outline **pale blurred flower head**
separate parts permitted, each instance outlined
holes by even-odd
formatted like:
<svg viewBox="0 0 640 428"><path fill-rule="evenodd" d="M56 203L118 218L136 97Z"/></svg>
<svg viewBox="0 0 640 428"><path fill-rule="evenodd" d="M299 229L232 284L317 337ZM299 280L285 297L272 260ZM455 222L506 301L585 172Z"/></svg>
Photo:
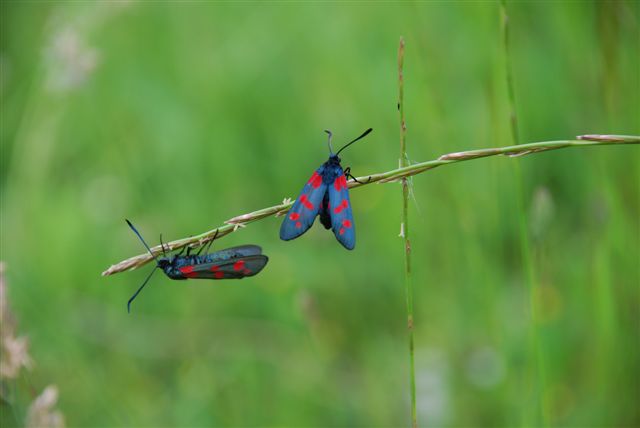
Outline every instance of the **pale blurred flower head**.
<svg viewBox="0 0 640 428"><path fill-rule="evenodd" d="M2 356L0 359L0 378L3 379L8 378L12 379L17 377L21 368L23 367L29 369L31 368L33 364L28 352L28 340L24 337L17 338L10 335L5 336L3 334L1 347L2 351Z"/></svg>
<svg viewBox="0 0 640 428"><path fill-rule="evenodd" d="M15 337L15 323L9 309L6 281L5 280L5 264L0 261L0 362L0 379L13 379L17 377L22 367L31 368L33 364L31 359L28 354L28 341L26 337Z"/></svg>
<svg viewBox="0 0 640 428"><path fill-rule="evenodd" d="M42 393L32 402L29 408L26 419L26 426L34 428L57 428L64 427L64 418L61 412L58 411L54 408L57 402L58 394L57 387L51 385L46 387Z"/></svg>

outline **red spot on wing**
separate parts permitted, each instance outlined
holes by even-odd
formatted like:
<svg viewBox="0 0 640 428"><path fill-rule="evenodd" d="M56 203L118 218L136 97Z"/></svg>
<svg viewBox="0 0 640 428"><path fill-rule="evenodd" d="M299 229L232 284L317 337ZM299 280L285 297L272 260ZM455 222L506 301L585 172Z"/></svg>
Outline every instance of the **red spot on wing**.
<svg viewBox="0 0 640 428"><path fill-rule="evenodd" d="M224 272L220 271L216 271L215 273L214 271L214 276L216 279L220 279L224 278Z"/></svg>
<svg viewBox="0 0 640 428"><path fill-rule="evenodd" d="M348 208L348 202L345 198L338 206L334 208L334 213L336 213L336 214L341 212L345 209Z"/></svg>
<svg viewBox="0 0 640 428"><path fill-rule="evenodd" d="M318 188L321 185L322 181L322 177L316 172L315 171L309 180L308 183L309 184L314 188Z"/></svg>
<svg viewBox="0 0 640 428"><path fill-rule="evenodd" d="M250 275L252 272L248 269L244 269L243 272L244 275Z"/></svg>
<svg viewBox="0 0 640 428"><path fill-rule="evenodd" d="M347 187L346 177L343 175L342 175L334 180L334 187L336 191L340 191L342 188L346 189Z"/></svg>
<svg viewBox="0 0 640 428"><path fill-rule="evenodd" d="M346 229L342 228L339 230L339 234L342 235L344 234L345 230Z"/></svg>
<svg viewBox="0 0 640 428"><path fill-rule="evenodd" d="M314 205L309 201L307 196L306 194L302 194L300 197L300 201L303 206L308 209L311 210L314 208Z"/></svg>
<svg viewBox="0 0 640 428"><path fill-rule="evenodd" d="M352 227L352 222L348 219L344 219L342 223L342 225L344 228L348 228Z"/></svg>
<svg viewBox="0 0 640 428"><path fill-rule="evenodd" d="M188 278L192 278L197 276L197 273L192 271L194 270L194 265L188 265L190 266L186 266L179 268L179 270L184 276Z"/></svg>
<svg viewBox="0 0 640 428"><path fill-rule="evenodd" d="M219 271L220 267L218 265L214 265L212 266L211 266L210 270L213 272Z"/></svg>
<svg viewBox="0 0 640 428"><path fill-rule="evenodd" d="M233 268L235 271L239 271L244 269L245 267L245 262L244 260L240 260L236 262L235 262L233 266Z"/></svg>
<svg viewBox="0 0 640 428"><path fill-rule="evenodd" d="M298 221L295 223L295 227L297 228L301 228L302 225L300 221Z"/></svg>
<svg viewBox="0 0 640 428"><path fill-rule="evenodd" d="M295 221L299 219L300 215L299 213L293 212L291 214L290 212L289 218L293 221Z"/></svg>

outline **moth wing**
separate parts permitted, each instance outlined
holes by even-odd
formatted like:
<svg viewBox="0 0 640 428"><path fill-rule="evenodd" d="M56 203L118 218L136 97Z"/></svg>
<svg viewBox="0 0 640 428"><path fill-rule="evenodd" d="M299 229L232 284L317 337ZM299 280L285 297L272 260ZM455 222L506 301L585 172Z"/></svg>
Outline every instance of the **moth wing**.
<svg viewBox="0 0 640 428"><path fill-rule="evenodd" d="M264 255L251 255L253 256L240 257L216 262L216 261L189 266L181 269L187 278L196 279L239 279L256 275L264 268L268 261L268 257Z"/></svg>
<svg viewBox="0 0 640 428"><path fill-rule="evenodd" d="M317 215L324 196L327 189L327 185L323 183L322 177L324 170L324 166L320 166L313 174L303 188L301 193L291 208L287 213L285 218L282 223L280 231L280 238L285 241L294 239L301 235L309 229L313 223Z"/></svg>
<svg viewBox="0 0 640 428"><path fill-rule="evenodd" d="M355 247L355 226L353 218L352 209L349 196L346 177L340 167L339 173L333 184L328 187L329 197L329 212L331 219L332 229L337 239L346 249L351 250Z"/></svg>
<svg viewBox="0 0 640 428"><path fill-rule="evenodd" d="M207 255L211 261L224 260L237 257L243 257L255 255L258 255L262 253L262 247L255 245L241 245L243 246L238 246L224 249L210 253Z"/></svg>

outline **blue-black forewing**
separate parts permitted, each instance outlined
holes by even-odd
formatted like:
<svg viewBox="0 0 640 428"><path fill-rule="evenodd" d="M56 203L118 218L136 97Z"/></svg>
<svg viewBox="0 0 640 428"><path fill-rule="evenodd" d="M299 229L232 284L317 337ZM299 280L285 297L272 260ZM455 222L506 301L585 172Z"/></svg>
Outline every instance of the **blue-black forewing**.
<svg viewBox="0 0 640 428"><path fill-rule="evenodd" d="M280 233L280 238L285 241L296 238L301 235L309 229L313 223L317 215L327 187L323 182L322 178L325 166L323 165L315 171L303 188L300 195L286 215L281 226Z"/></svg>
<svg viewBox="0 0 640 428"><path fill-rule="evenodd" d="M187 278L192 279L238 279L253 276L260 272L268 262L268 257L264 255L250 255L252 256L239 257L231 259L210 262L193 265L189 265L179 268L180 272Z"/></svg>
<svg viewBox="0 0 640 428"><path fill-rule="evenodd" d="M258 255L262 253L261 247L256 245L241 245L243 246L238 246L224 249L210 253L205 256L208 260L213 261L226 260L232 258L250 256L254 255Z"/></svg>
<svg viewBox="0 0 640 428"><path fill-rule="evenodd" d="M352 250L355 246L355 228L350 200L348 190L347 181L342 168L339 168L337 176L333 183L328 186L329 200L329 205L328 209L331 219L332 229L338 241L347 249Z"/></svg>

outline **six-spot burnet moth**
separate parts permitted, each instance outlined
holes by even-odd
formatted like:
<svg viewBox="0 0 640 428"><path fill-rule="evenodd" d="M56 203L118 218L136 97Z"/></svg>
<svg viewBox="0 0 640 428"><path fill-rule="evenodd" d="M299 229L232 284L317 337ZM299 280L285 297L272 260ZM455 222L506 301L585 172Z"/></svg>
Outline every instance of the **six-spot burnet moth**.
<svg viewBox="0 0 640 428"><path fill-rule="evenodd" d="M334 154L331 145L332 133L327 130L330 155L329 159L316 170L303 188L301 194L287 214L281 226L280 233L280 238L285 241L294 239L301 235L309 229L318 215L323 226L327 229L332 228L337 240L347 249L352 250L355 246L355 230L347 183L347 177L356 178L350 175L350 168L343 170L340 163L339 153L347 147L370 133L373 129L369 128L362 135L348 143Z"/></svg>
<svg viewBox="0 0 640 428"><path fill-rule="evenodd" d="M182 255L184 249L179 253L172 255L158 258L151 252L150 248L130 221L126 219L127 223L156 261L158 263L139 288L129 300L127 306L129 313L131 303L145 286L157 268L161 268L169 278L175 280L198 279L240 279L253 276L260 272L268 262L268 257L261 254L262 248L256 245L245 245L225 249L211 253L207 253L209 248L215 237L211 240L205 253L200 255L204 246L195 254L190 254L190 248L187 249L186 255Z"/></svg>

